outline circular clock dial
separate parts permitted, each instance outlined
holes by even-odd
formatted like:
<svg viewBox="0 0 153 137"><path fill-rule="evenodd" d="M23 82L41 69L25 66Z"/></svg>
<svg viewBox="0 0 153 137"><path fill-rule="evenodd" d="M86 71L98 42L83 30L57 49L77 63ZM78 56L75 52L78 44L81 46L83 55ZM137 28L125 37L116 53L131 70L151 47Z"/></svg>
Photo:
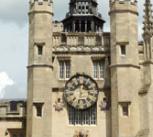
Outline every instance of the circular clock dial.
<svg viewBox="0 0 153 137"><path fill-rule="evenodd" d="M94 104L96 103L98 96L98 88L96 82L90 77L86 75L76 74L78 75L73 76L66 84L65 86L64 97L68 104L76 108L77 109L85 109L90 107Z"/></svg>

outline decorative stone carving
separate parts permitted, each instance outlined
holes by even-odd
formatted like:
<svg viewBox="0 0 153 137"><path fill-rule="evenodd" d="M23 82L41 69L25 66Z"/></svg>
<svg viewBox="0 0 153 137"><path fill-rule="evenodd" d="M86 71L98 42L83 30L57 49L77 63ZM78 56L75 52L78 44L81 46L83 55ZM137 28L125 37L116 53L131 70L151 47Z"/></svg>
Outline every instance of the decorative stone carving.
<svg viewBox="0 0 153 137"><path fill-rule="evenodd" d="M75 131L74 136L72 137L89 137L89 131L87 130L81 130L79 131Z"/></svg>
<svg viewBox="0 0 153 137"><path fill-rule="evenodd" d="M108 102L106 98L103 98L103 102L102 100L99 106L102 112L103 111L104 111L108 109Z"/></svg>
<svg viewBox="0 0 153 137"><path fill-rule="evenodd" d="M105 51L103 47L101 46L94 47L88 46L81 46L77 45L79 46L63 46L53 47L53 52L56 52L54 53L59 52L63 52L61 53L66 52L82 52L80 53L84 52L88 53L93 52L104 52Z"/></svg>
<svg viewBox="0 0 153 137"><path fill-rule="evenodd" d="M63 110L64 104L64 103L61 98L58 98L55 102L54 107L56 112L57 110L58 112Z"/></svg>

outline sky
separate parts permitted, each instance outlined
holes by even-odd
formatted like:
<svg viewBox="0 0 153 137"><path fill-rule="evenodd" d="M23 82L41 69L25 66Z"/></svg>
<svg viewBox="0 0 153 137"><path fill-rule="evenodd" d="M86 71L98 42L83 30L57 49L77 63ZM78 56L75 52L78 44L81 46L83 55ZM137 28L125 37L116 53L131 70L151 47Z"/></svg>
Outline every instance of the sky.
<svg viewBox="0 0 153 137"><path fill-rule="evenodd" d="M27 16L28 10L28 0L1 0L0 9L0 99L26 98L27 82L27 69L26 69L28 57L28 14ZM54 19L57 20L62 20L65 16L65 15L68 10L68 6L69 0L53 0L54 2ZM104 31L109 31L109 15L108 17L109 6L108 4L109 0L98 0L99 6L99 11L102 15L104 19L106 22L104 29ZM139 27L139 39L141 39L142 27L143 6L144 0L139 0L139 7L138 5L139 11L139 17L138 21Z"/></svg>

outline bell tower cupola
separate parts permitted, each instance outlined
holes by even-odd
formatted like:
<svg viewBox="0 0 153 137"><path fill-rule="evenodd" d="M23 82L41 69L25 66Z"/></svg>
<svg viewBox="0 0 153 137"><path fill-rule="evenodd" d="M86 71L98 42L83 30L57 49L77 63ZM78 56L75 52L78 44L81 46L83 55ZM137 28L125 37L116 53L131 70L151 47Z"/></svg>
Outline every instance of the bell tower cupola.
<svg viewBox="0 0 153 137"><path fill-rule="evenodd" d="M64 27L64 31L69 32L102 32L103 29L103 25L105 21L102 18L101 14L99 13L98 12L98 7L97 0L70 0L69 7L69 11L66 15L65 19L63 21Z"/></svg>

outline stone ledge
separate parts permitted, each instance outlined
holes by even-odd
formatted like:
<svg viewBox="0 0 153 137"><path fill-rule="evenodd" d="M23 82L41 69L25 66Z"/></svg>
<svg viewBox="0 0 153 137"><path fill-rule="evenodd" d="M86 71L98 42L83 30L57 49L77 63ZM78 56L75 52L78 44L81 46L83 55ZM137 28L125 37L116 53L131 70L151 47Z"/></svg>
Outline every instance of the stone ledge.
<svg viewBox="0 0 153 137"><path fill-rule="evenodd" d="M28 65L27 68L42 67L54 68L53 67L52 65L40 64L34 64L32 65Z"/></svg>
<svg viewBox="0 0 153 137"><path fill-rule="evenodd" d="M90 52L95 53L102 53L109 52L105 50L104 47L99 46L95 47L87 46L78 46L80 47L74 46L57 46L59 47L54 47L53 50L53 52L58 53L65 53L63 52L69 53L67 52L74 53L92 53Z"/></svg>
<svg viewBox="0 0 153 137"><path fill-rule="evenodd" d="M114 65L110 65L110 68L121 67L131 67L135 68L140 69L140 66L131 64L116 64Z"/></svg>

